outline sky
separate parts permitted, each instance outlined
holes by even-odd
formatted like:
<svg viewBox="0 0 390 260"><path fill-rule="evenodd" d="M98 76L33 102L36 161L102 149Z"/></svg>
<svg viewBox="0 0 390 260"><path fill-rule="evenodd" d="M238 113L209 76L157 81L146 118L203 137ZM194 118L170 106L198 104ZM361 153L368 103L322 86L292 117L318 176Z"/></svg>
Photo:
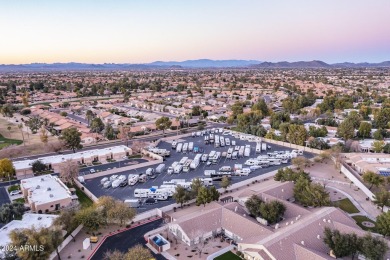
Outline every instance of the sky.
<svg viewBox="0 0 390 260"><path fill-rule="evenodd" d="M390 60L390 0L310 0L180 0L33 0L0 0L0 64L18 64L40 62L131 63L145 63L155 61L177 61L206 58L211 59L243 59L275 62L280 61L322 60L329 63L344 62L378 62Z"/></svg>

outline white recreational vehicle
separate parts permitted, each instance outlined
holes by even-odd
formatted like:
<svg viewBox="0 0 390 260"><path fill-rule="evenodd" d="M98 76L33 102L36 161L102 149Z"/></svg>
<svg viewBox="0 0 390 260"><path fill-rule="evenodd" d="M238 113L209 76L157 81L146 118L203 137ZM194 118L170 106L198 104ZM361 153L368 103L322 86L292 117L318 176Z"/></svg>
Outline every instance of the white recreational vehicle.
<svg viewBox="0 0 390 260"><path fill-rule="evenodd" d="M128 177L128 185L132 186L136 184L139 180L139 175L135 174L129 174Z"/></svg>

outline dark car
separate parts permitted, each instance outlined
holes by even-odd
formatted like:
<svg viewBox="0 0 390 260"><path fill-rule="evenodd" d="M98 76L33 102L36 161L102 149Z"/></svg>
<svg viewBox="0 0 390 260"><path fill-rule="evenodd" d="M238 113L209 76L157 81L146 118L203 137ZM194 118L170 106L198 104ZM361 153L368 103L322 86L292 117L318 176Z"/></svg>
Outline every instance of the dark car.
<svg viewBox="0 0 390 260"><path fill-rule="evenodd" d="M156 199L152 198L148 198L146 199L144 204L147 205L152 205L157 203Z"/></svg>
<svg viewBox="0 0 390 260"><path fill-rule="evenodd" d="M129 184L128 183L128 182L129 181L126 180L122 181L119 185L120 187L124 187Z"/></svg>

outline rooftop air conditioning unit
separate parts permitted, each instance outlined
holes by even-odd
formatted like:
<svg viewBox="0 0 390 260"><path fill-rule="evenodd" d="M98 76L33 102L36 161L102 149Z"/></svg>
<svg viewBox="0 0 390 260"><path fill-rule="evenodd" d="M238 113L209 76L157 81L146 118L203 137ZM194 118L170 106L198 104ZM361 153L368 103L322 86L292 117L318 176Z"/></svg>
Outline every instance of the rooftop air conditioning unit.
<svg viewBox="0 0 390 260"><path fill-rule="evenodd" d="M40 189L40 185L38 185L37 184L36 189Z"/></svg>
<svg viewBox="0 0 390 260"><path fill-rule="evenodd" d="M41 178L42 183L44 180L44 178Z"/></svg>
<svg viewBox="0 0 390 260"><path fill-rule="evenodd" d="M50 194L50 197L53 198L55 196L52 194Z"/></svg>
<svg viewBox="0 0 390 260"><path fill-rule="evenodd" d="M47 191L51 191L51 188L49 187L48 186Z"/></svg>

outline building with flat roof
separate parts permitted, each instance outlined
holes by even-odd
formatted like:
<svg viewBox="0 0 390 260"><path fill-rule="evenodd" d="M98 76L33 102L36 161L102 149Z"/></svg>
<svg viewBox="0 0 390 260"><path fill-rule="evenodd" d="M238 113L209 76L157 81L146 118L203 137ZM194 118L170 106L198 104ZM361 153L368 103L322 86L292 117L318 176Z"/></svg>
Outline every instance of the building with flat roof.
<svg viewBox="0 0 390 260"><path fill-rule="evenodd" d="M120 145L101 149L87 150L74 153L49 156L31 160L14 161L13 164L15 168L17 178L20 179L33 176L32 167L33 163L38 160L45 164L49 169L53 169L55 173L58 172L61 164L69 160L74 161L80 164L92 164L92 162L99 162L104 163L111 159L117 160L121 159L125 156L131 155L132 149L124 145Z"/></svg>
<svg viewBox="0 0 390 260"><path fill-rule="evenodd" d="M353 168L360 174L362 174L367 171L371 171L378 174L385 176L390 176L390 154L374 153L375 154L367 153L347 153L343 155L346 157L345 162Z"/></svg>
<svg viewBox="0 0 390 260"><path fill-rule="evenodd" d="M225 201L211 203L204 207L185 215L173 214L172 221L169 225L170 232L179 240L190 246L196 245L199 241L221 234L237 243L238 248L244 255L244 259L259 260L266 260L323 259L334 259L330 250L323 240L325 227L338 230L342 233L354 233L361 237L367 233L361 229L352 218L339 208L327 207L308 209L293 203L293 189L294 185L291 181L284 183L276 183L256 190L249 188ZM268 225L249 216L248 211L245 206L245 201L253 195L258 195L264 202L280 201L287 207L282 220L273 225ZM387 251L386 259L390 256L390 251Z"/></svg>
<svg viewBox="0 0 390 260"><path fill-rule="evenodd" d="M22 229L30 229L34 227L38 229L43 228L47 228L51 227L54 221L58 216L56 215L41 214L25 213L23 216L22 220L14 220L10 222L1 228L0 229L0 247L4 247L3 248L11 242L9 235L13 230ZM4 251L0 249L0 258L3 258Z"/></svg>
<svg viewBox="0 0 390 260"><path fill-rule="evenodd" d="M57 177L49 174L21 180L21 190L23 195L30 207L32 212L41 213L47 213L52 211L56 211L64 208L78 204L78 200L76 195L73 195L69 188Z"/></svg>

